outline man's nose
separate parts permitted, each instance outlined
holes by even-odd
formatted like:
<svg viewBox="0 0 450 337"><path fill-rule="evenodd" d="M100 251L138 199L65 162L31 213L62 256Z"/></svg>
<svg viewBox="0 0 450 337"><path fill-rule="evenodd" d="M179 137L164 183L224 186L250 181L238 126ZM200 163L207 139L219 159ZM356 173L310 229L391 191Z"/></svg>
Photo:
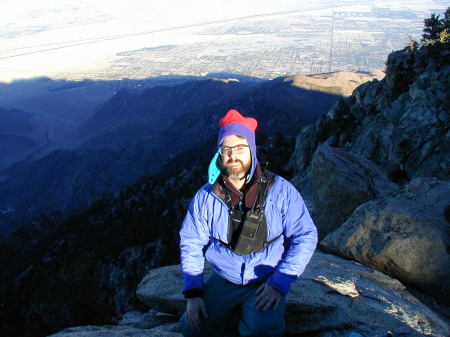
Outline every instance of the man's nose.
<svg viewBox="0 0 450 337"><path fill-rule="evenodd" d="M238 154L237 156L236 152L234 148L229 151L232 152L228 154L230 158L231 158L233 159L238 157Z"/></svg>

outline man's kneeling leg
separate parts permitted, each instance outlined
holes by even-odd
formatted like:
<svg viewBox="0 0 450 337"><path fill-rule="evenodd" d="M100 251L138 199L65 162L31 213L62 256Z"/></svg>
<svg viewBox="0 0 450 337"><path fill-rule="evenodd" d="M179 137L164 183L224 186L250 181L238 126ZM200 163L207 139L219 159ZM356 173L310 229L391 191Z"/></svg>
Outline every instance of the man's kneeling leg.
<svg viewBox="0 0 450 337"><path fill-rule="evenodd" d="M209 337L222 336L226 324L228 323L233 311L240 305L245 297L245 287L235 285L227 281L217 274L213 272L205 285L202 296L206 307L207 317L201 316L201 323L198 330L190 324L187 312L184 313L180 320L180 324L184 337L200 337L207 336Z"/></svg>
<svg viewBox="0 0 450 337"><path fill-rule="evenodd" d="M242 318L239 325L239 331L242 336L274 337L282 335L285 329L284 314L285 316L285 296L282 297L276 309L271 308L266 311L256 309L255 304L257 296L256 294L247 298L242 307Z"/></svg>

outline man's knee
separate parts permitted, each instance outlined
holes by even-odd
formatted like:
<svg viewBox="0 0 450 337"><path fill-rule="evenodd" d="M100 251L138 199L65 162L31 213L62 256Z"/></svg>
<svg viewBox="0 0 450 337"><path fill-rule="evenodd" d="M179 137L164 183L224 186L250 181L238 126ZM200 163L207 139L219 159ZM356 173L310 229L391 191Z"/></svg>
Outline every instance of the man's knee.
<svg viewBox="0 0 450 337"><path fill-rule="evenodd" d="M245 324L245 327L241 325L240 330L242 336L255 337L275 337L282 336L284 329L284 320L267 322L263 320L251 320Z"/></svg>

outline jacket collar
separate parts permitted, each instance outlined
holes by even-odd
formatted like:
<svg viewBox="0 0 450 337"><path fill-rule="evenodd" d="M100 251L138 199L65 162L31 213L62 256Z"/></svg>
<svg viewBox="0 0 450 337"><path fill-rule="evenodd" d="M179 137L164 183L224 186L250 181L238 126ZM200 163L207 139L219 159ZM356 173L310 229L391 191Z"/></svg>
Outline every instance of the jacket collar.
<svg viewBox="0 0 450 337"><path fill-rule="evenodd" d="M250 182L244 186L243 192L237 190L230 182L227 182L227 177L224 177L221 173L221 175L212 186L212 192L216 195L226 204L226 197L228 193L232 200L232 205L235 206L241 197L245 200L245 206L250 209L253 204L254 199L256 196L259 182L260 178L265 172L267 180L267 191L269 191L274 181L275 175L271 172L267 170L263 170L258 163L252 178Z"/></svg>

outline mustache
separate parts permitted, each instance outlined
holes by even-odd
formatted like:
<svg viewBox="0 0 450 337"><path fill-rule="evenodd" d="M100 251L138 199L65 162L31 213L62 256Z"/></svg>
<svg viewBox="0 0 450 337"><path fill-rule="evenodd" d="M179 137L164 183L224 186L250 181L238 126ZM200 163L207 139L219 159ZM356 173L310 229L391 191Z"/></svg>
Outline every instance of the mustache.
<svg viewBox="0 0 450 337"><path fill-rule="evenodd" d="M226 165L236 163L240 163L243 167L243 162L239 159L230 159L225 162Z"/></svg>

